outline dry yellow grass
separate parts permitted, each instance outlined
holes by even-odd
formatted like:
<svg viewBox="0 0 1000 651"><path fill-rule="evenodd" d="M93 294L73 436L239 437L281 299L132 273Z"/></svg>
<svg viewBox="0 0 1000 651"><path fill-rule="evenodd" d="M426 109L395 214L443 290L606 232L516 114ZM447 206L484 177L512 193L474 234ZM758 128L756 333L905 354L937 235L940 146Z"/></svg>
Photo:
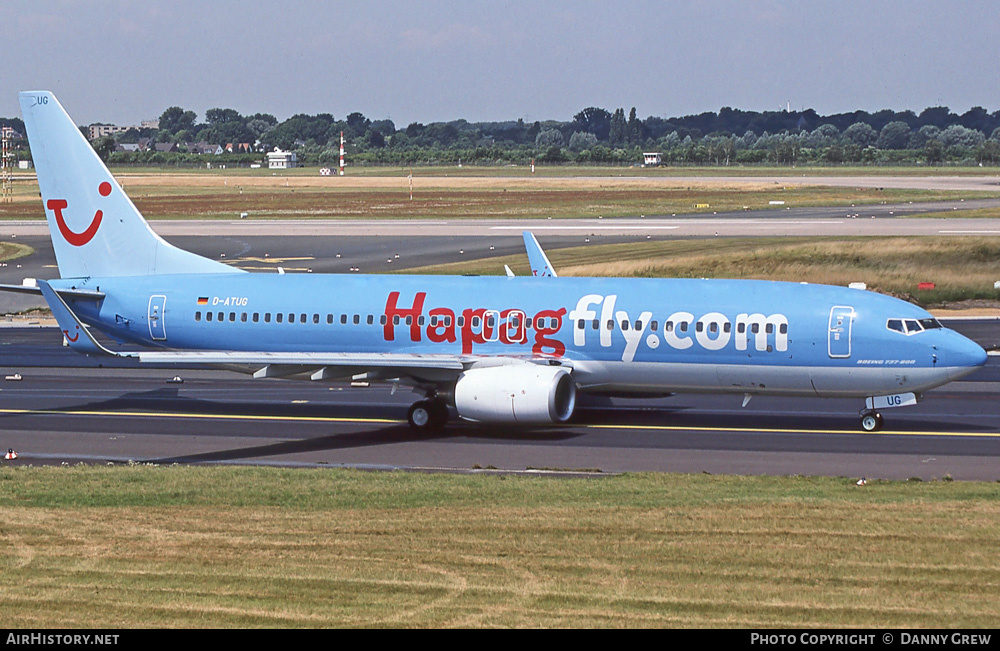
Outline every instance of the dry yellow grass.
<svg viewBox="0 0 1000 651"><path fill-rule="evenodd" d="M527 627L853 627L857 628L992 627L1000 613L995 597L1000 575L995 546L1000 520L997 485L953 482L871 482L863 489L844 479L632 475L590 480L265 469L177 468L60 468L0 470L7 502L0 526L0 588L8 627Z"/></svg>

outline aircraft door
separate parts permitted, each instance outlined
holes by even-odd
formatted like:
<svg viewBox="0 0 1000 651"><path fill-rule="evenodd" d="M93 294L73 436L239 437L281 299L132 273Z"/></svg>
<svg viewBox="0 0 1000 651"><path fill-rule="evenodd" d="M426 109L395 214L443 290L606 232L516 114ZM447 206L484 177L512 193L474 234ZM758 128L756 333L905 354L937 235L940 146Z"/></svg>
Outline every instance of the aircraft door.
<svg viewBox="0 0 1000 651"><path fill-rule="evenodd" d="M856 314L851 306L836 306L831 309L829 322L828 337L828 353L830 358L849 358L851 354L851 339L853 320Z"/></svg>
<svg viewBox="0 0 1000 651"><path fill-rule="evenodd" d="M154 295L150 297L148 309L148 318L150 335L152 340L166 340L164 321L163 315L165 307L166 295Z"/></svg>

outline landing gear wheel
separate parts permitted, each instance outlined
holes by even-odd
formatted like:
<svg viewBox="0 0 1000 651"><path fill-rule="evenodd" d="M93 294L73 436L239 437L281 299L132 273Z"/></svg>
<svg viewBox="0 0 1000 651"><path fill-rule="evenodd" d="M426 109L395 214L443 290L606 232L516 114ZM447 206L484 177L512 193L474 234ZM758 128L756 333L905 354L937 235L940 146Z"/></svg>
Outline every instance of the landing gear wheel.
<svg viewBox="0 0 1000 651"><path fill-rule="evenodd" d="M408 413L408 421L411 428L419 432L432 432L441 430L445 425L449 417L447 405L443 401L437 400L421 400L411 406Z"/></svg>
<svg viewBox="0 0 1000 651"><path fill-rule="evenodd" d="M415 403L409 408L408 415L408 421L411 428L417 431L429 431L432 421L432 410L430 401L424 400Z"/></svg>
<svg viewBox="0 0 1000 651"><path fill-rule="evenodd" d="M860 423L863 430L867 432L873 432L881 429L884 421L882 415L878 412L869 412L862 414Z"/></svg>

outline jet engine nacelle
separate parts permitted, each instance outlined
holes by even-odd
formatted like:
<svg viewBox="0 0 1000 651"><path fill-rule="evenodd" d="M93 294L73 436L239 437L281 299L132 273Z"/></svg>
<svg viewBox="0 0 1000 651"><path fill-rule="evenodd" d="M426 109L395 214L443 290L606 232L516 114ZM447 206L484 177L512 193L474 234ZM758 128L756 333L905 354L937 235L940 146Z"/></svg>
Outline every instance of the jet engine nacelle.
<svg viewBox="0 0 1000 651"><path fill-rule="evenodd" d="M569 370L563 367L545 366L534 364L523 364L474 369L464 372L457 381L454 394L456 408L460 416L469 420L484 422L550 423L565 422L571 417L575 406L576 386Z"/></svg>

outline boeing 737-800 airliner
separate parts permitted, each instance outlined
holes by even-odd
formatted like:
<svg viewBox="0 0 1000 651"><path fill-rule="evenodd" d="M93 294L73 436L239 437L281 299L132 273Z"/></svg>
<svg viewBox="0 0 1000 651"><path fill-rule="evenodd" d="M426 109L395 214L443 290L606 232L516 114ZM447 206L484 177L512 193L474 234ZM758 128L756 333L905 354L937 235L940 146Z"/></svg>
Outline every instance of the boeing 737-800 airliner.
<svg viewBox="0 0 1000 651"><path fill-rule="evenodd" d="M920 393L971 373L987 360L982 347L942 325L924 309L878 293L833 286L745 280L557 278L534 239L525 237L538 277L458 277L247 273L177 248L156 236L51 92L21 92L20 101L61 278L3 287L43 293L71 347L89 355L132 355L141 361L198 363L242 369L260 378L381 381L409 387L426 396L411 407L408 420L415 429L443 428L452 409L471 422L539 424L563 423L573 416L578 392L631 397L686 392L711 392L744 396L773 395L867 399L860 425L869 432L883 425L878 409L916 403ZM91 336L88 325L118 340L147 347L135 353L112 353Z"/></svg>

